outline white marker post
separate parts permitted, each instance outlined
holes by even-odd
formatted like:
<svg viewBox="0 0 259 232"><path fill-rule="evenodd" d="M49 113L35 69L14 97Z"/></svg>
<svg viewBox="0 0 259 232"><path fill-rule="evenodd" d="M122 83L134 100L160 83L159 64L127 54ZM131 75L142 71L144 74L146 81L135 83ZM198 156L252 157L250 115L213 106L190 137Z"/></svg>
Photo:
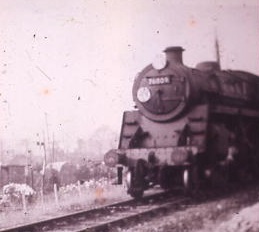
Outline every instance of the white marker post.
<svg viewBox="0 0 259 232"><path fill-rule="evenodd" d="M26 200L25 193L22 193L22 201L23 209L24 213L27 213L27 209Z"/></svg>
<svg viewBox="0 0 259 232"><path fill-rule="evenodd" d="M57 185L55 182L54 186L54 190L55 200L56 206L59 206L58 195Z"/></svg>
<svg viewBox="0 0 259 232"><path fill-rule="evenodd" d="M78 191L79 195L80 200L81 199L82 195L80 182L78 179L77 186Z"/></svg>

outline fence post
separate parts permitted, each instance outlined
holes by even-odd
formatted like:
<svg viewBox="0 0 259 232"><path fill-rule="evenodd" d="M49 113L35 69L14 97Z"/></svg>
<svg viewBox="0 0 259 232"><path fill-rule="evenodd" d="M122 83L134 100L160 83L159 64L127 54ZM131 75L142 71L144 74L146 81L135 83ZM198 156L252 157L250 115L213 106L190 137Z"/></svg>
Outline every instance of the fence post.
<svg viewBox="0 0 259 232"><path fill-rule="evenodd" d="M41 204L43 209L45 209L44 202L44 196L43 189L40 190Z"/></svg>
<svg viewBox="0 0 259 232"><path fill-rule="evenodd" d="M58 195L57 185L55 182L54 186L54 190L55 200L56 206L59 206Z"/></svg>
<svg viewBox="0 0 259 232"><path fill-rule="evenodd" d="M24 213L27 213L27 209L26 200L25 193L22 193L22 201L23 209Z"/></svg>
<svg viewBox="0 0 259 232"><path fill-rule="evenodd" d="M78 179L77 186L78 191L79 195L80 200L81 199L82 195L80 182Z"/></svg>

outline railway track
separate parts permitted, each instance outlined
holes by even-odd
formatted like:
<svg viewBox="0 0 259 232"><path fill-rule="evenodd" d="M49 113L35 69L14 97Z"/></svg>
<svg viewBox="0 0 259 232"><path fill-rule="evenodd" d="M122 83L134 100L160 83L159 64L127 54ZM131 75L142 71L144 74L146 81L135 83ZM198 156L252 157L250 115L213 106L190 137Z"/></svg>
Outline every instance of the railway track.
<svg viewBox="0 0 259 232"><path fill-rule="evenodd" d="M74 231L78 232L85 231L110 231L116 227L122 227L135 224L143 220L168 211L174 209L178 209L184 204L188 204L190 198L178 196L174 196L169 191L164 193L154 194L144 197L141 201L129 200L88 210L86 211L82 211L42 221L35 222L30 224L5 229L0 231L1 232L42 232L40 231L48 232L52 231L59 232Z"/></svg>
<svg viewBox="0 0 259 232"><path fill-rule="evenodd" d="M257 184L253 185L249 184L246 186L234 186L224 191L221 189L215 190L208 189L201 192L201 194L194 197L183 197L182 191L178 192L177 190L173 192L161 192L144 196L139 202L133 199L125 201L107 205L92 209L69 214L62 216L15 227L2 229L0 232L49 232L53 231L58 232L70 232L95 231L99 232L114 231L119 228L127 228L132 227L137 224L150 219L159 215L163 215L169 212L182 210L195 205L230 197L236 193L249 191L254 189Z"/></svg>

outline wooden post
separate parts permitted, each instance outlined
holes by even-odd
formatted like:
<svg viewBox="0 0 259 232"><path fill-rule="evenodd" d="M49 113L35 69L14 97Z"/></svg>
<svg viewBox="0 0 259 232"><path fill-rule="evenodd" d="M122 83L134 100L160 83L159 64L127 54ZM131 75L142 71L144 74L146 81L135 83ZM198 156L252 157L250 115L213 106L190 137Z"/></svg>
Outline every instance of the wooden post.
<svg viewBox="0 0 259 232"><path fill-rule="evenodd" d="M79 195L80 200L81 199L82 195L80 182L78 179L77 186L78 191Z"/></svg>
<svg viewBox="0 0 259 232"><path fill-rule="evenodd" d="M42 188L40 192L41 198L41 204L43 209L45 209L44 204L44 199L43 190Z"/></svg>
<svg viewBox="0 0 259 232"><path fill-rule="evenodd" d="M27 207L26 202L26 198L24 193L22 193L22 201L23 209L24 213L27 213Z"/></svg>
<svg viewBox="0 0 259 232"><path fill-rule="evenodd" d="M58 195L57 185L55 182L54 186L54 190L55 200L56 206L59 206Z"/></svg>
<svg viewBox="0 0 259 232"><path fill-rule="evenodd" d="M37 144L39 146L39 150L41 150L41 145L43 148L43 158L42 173L41 172L42 176L41 190L42 200L43 200L44 189L45 185L45 177L46 161L46 147L45 145L44 132L43 135L44 142L42 142L39 136L39 134L37 134L38 139Z"/></svg>

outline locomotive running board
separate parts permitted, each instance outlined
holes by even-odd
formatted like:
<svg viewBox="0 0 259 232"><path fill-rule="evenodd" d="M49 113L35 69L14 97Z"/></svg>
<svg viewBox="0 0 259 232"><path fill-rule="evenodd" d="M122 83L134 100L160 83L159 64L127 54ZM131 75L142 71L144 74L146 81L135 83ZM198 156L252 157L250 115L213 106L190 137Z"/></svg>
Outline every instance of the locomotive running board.
<svg viewBox="0 0 259 232"><path fill-rule="evenodd" d="M214 105L216 106L212 106L211 109L210 109L212 113L225 114L236 115L240 115L250 117L259 117L259 112L258 110L244 109L233 107L218 105Z"/></svg>

